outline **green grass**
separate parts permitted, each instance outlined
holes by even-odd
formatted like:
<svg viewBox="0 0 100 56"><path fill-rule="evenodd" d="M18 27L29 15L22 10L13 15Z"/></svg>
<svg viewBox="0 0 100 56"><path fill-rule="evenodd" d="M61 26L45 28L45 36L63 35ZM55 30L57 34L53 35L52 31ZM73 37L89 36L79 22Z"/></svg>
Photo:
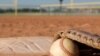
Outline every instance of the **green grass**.
<svg viewBox="0 0 100 56"><path fill-rule="evenodd" d="M90 13L87 14L83 13L85 14L79 13L18 13L18 15L31 15L29 16L34 15L100 15L100 13L96 14L91 13L89 14ZM16 14L14 13L3 13L5 14L0 14L0 16L14 16Z"/></svg>

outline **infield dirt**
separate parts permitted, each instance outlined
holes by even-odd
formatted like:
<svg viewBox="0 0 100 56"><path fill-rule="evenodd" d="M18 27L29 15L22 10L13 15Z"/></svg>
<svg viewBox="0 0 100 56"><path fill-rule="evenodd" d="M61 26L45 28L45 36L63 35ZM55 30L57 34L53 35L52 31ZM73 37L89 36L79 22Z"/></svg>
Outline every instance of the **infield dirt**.
<svg viewBox="0 0 100 56"><path fill-rule="evenodd" d="M69 28L76 28L91 32L91 33L100 34L100 16L0 16L0 37L12 37L21 36L19 37L24 36L54 36L54 34L55 34L59 31L65 30Z"/></svg>

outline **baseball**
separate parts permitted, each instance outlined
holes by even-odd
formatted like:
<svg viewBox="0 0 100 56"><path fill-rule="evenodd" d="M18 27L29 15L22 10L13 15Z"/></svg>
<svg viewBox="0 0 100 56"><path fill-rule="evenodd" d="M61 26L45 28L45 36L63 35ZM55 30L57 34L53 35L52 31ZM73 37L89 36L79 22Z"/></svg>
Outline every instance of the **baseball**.
<svg viewBox="0 0 100 56"><path fill-rule="evenodd" d="M79 56L79 52L78 47L74 44L72 40L66 38L62 38L57 40L51 45L50 52L50 56Z"/></svg>

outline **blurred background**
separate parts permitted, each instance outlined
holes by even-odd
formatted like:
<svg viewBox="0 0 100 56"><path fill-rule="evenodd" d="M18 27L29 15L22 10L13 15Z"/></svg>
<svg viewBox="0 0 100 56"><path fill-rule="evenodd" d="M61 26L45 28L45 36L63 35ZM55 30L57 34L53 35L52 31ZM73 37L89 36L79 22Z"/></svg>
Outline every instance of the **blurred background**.
<svg viewBox="0 0 100 56"><path fill-rule="evenodd" d="M10 15L99 15L100 13L100 0L0 0L0 15L8 14L7 15L9 14Z"/></svg>

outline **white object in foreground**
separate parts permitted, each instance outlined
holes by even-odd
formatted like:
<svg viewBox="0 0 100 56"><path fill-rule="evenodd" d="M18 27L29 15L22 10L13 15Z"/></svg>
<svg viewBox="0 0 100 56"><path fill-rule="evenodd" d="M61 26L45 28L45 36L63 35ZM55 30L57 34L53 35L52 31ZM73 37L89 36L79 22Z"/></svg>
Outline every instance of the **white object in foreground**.
<svg viewBox="0 0 100 56"><path fill-rule="evenodd" d="M79 51L77 47L73 42L72 40L66 38L63 38L56 40L52 45L50 49L50 55L53 56L79 56Z"/></svg>
<svg viewBox="0 0 100 56"><path fill-rule="evenodd" d="M0 56L30 56L34 55L32 56L41 55L42 56L43 53L43 55L46 54L48 52L51 45L52 39L49 39L53 37L48 37L42 36L44 37L39 36L41 37L38 36L36 37L13 37L9 38L11 37L7 38L0 38Z"/></svg>

